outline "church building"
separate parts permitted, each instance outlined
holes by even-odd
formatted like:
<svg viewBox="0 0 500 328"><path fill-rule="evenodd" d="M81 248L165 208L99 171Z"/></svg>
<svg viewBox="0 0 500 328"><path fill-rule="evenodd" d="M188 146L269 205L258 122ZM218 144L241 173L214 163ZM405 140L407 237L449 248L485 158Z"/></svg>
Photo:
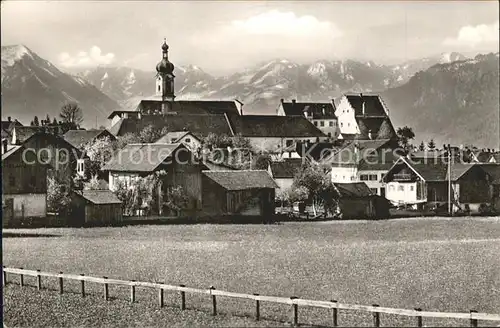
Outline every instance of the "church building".
<svg viewBox="0 0 500 328"><path fill-rule="evenodd" d="M230 136L240 135L249 138L255 148L270 151L278 151L291 146L296 142L308 141L313 142L327 140L327 134L316 126L304 116L258 115L243 115L243 103L237 100L177 100L174 91L174 65L169 61L168 54L169 47L165 41L161 47L162 58L156 66L155 88L155 96L142 100L135 110L115 111L108 116L111 121L111 126L108 130L115 136L119 136L129 133L139 133L145 126L152 125L160 130L165 127L169 132L189 131L198 139L206 136L210 133L223 134Z"/></svg>

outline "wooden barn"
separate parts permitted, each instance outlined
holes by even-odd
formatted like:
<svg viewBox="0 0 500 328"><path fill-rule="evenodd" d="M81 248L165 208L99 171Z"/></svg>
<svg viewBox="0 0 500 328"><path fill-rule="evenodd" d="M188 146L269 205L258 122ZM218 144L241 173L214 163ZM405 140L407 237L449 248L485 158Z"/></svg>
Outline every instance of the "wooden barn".
<svg viewBox="0 0 500 328"><path fill-rule="evenodd" d="M209 215L232 215L255 216L262 216L266 217L274 215L275 207L275 188L278 187L267 171L263 170L230 170L226 171L203 171L202 182L203 198L202 196L203 210L204 214Z"/></svg>
<svg viewBox="0 0 500 328"><path fill-rule="evenodd" d="M335 188L339 196L338 205L342 220L343 219L364 219L387 218L389 215L389 204L384 198L373 193L367 185L363 182L357 182L355 183L334 183Z"/></svg>
<svg viewBox="0 0 500 328"><path fill-rule="evenodd" d="M175 144L147 143L141 144L128 144L117 153L101 170L109 173L109 189L115 191L121 183L130 188L139 177L145 177L154 173L162 171L166 173L161 179L161 190L165 196L169 187L181 186L186 193L189 199L187 211L191 212L195 212L201 209L202 195L201 188L202 170L207 168L203 163L199 163L192 152L184 145L179 143ZM165 215L167 209L162 206L163 199L158 199L158 205L150 209L152 214Z"/></svg>
<svg viewBox="0 0 500 328"><path fill-rule="evenodd" d="M36 154L32 152L25 152L26 148L22 146L14 146L9 149L4 149L2 156L2 208L3 212L2 217L3 225L17 225L23 218L45 218L47 210L47 172L48 166L37 161Z"/></svg>
<svg viewBox="0 0 500 328"><path fill-rule="evenodd" d="M108 190L83 190L79 191L74 191L72 195L72 214L71 218L74 222L67 222L71 225L110 225L114 223L121 222L123 218L122 213L122 203L112 191Z"/></svg>

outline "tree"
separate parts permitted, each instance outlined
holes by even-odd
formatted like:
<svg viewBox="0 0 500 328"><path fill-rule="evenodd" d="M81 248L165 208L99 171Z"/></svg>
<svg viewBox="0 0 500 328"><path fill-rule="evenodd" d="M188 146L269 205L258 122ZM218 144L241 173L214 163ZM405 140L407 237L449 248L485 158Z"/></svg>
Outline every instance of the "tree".
<svg viewBox="0 0 500 328"><path fill-rule="evenodd" d="M66 104L62 106L61 111L59 115L63 122L63 123L67 123L73 125L75 129L83 122L83 114L81 109L78 105L77 103L72 102Z"/></svg>
<svg viewBox="0 0 500 328"><path fill-rule="evenodd" d="M39 126L40 125L39 120L37 116L34 116L34 121L33 119L34 126Z"/></svg>
<svg viewBox="0 0 500 328"><path fill-rule="evenodd" d="M69 194L70 193L66 190L66 186L62 184L53 177L47 177L47 206L49 211L63 215L68 213L69 207L71 200Z"/></svg>
<svg viewBox="0 0 500 328"><path fill-rule="evenodd" d="M316 206L324 205L325 213L328 208L334 201L337 197L335 188L329 176L322 167L315 165L310 165L298 172L293 181L292 188L305 187L307 190L309 198L312 202L313 210L315 217L317 214Z"/></svg>
<svg viewBox="0 0 500 328"><path fill-rule="evenodd" d="M293 187L289 189L288 194L288 199L291 204L295 202L306 201L309 197L309 193L307 188L303 186L299 186L297 187Z"/></svg>
<svg viewBox="0 0 500 328"><path fill-rule="evenodd" d="M407 127L409 126L405 126L401 128L398 128L396 132L397 134L399 145L406 151L408 150L409 146L409 140L415 139L415 135L412 129L413 128Z"/></svg>
<svg viewBox="0 0 500 328"><path fill-rule="evenodd" d="M419 150L421 151L425 151L426 147L425 149L425 145L423 141L422 141L419 146Z"/></svg>
<svg viewBox="0 0 500 328"><path fill-rule="evenodd" d="M141 130L139 134L139 138L141 143L152 143L159 139L161 136L160 131L157 129L151 124Z"/></svg>
<svg viewBox="0 0 500 328"><path fill-rule="evenodd" d="M92 141L85 144L80 149L89 157L89 161L86 162L85 169L85 176L87 180L92 178L93 176L97 176L101 173L101 169L111 158L114 152L114 145L108 136L103 138L98 138Z"/></svg>
<svg viewBox="0 0 500 328"><path fill-rule="evenodd" d="M99 180L97 175L93 175L89 181L83 183L83 189L86 190L98 190L100 189L100 185Z"/></svg>
<svg viewBox="0 0 500 328"><path fill-rule="evenodd" d="M290 190L281 188L276 191L275 198L280 202L281 212L283 212L283 209L284 203L287 203L289 199L289 191Z"/></svg>
<svg viewBox="0 0 500 328"><path fill-rule="evenodd" d="M30 123L30 126L34 126L34 122L33 119Z"/></svg>
<svg viewBox="0 0 500 328"><path fill-rule="evenodd" d="M135 143L139 143L141 142L138 135L131 133L127 133L125 134L117 137L116 141L113 142L113 149L118 150L116 149L121 149L127 145L128 144Z"/></svg>
<svg viewBox="0 0 500 328"><path fill-rule="evenodd" d="M436 145L433 139L432 139L428 142L427 147L430 151L433 151L436 147Z"/></svg>
<svg viewBox="0 0 500 328"><path fill-rule="evenodd" d="M45 121L47 125L49 125L51 121L48 113L46 116L46 117Z"/></svg>
<svg viewBox="0 0 500 328"><path fill-rule="evenodd" d="M201 140L202 145L201 147L203 152L208 153L211 160L225 163L227 165L233 166L240 169L247 169L251 167L254 156L256 153L251 144L250 139L244 137L239 134L235 136L231 136L220 134L211 133Z"/></svg>
<svg viewBox="0 0 500 328"><path fill-rule="evenodd" d="M253 165L253 169L258 170L267 170L271 161L271 157L269 154L263 153L261 154L256 155Z"/></svg>
<svg viewBox="0 0 500 328"><path fill-rule="evenodd" d="M57 120L54 116L53 122L52 120L52 125L55 126L59 125L58 124Z"/></svg>
<svg viewBox="0 0 500 328"><path fill-rule="evenodd" d="M175 186L167 189L166 193L165 198L164 206L171 211L175 212L178 217L183 210L187 208L189 204L189 197L186 193L182 186Z"/></svg>

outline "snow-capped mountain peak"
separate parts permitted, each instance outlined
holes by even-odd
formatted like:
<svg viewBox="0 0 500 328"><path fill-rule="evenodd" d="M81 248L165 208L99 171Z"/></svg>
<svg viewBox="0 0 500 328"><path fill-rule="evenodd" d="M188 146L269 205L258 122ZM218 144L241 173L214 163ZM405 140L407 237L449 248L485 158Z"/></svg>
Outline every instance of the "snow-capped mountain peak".
<svg viewBox="0 0 500 328"><path fill-rule="evenodd" d="M29 58L33 58L33 54L31 50L27 47L26 46L21 44L22 45L14 45L6 46L2 47L2 68L5 64L7 66L11 66L17 61L21 60L24 56L28 56Z"/></svg>

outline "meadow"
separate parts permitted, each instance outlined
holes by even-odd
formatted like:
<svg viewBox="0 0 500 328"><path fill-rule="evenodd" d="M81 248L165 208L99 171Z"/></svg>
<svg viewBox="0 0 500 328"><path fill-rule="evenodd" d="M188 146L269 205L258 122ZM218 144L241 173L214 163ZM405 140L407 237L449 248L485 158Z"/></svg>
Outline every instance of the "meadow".
<svg viewBox="0 0 500 328"><path fill-rule="evenodd" d="M338 301L358 304L452 312L468 312L472 309L482 312L498 313L500 305L500 218L420 218L379 221L310 222L263 225L174 225L103 228L3 229L3 266L59 272L177 284L203 288L212 285L221 290L266 295ZM165 293L166 308L160 309L156 303L156 290L137 289L137 304L127 304L128 288L110 286L110 296L118 298L108 302L102 301L102 286L87 284L91 295L83 299L77 294L58 295L56 291L38 291L34 288L7 287L4 296L4 320L8 326L143 326L154 327L175 326L267 326L286 325L290 318L290 308L285 305L262 303L261 309L262 322L253 322L254 303L250 301L218 298L219 317L210 317L211 302L206 295L187 295L187 307L194 310L178 311L179 294ZM299 321L306 324L329 325L331 318L328 310L300 307ZM340 311L339 325L368 326L372 324L371 314L352 311ZM415 326L415 319L382 314L382 325ZM424 319L424 325L469 326L468 320ZM78 293L79 282L67 282L64 288ZM44 281L44 286L57 290L57 281ZM26 278L28 284L35 285L34 278ZM497 326L497 322L479 323Z"/></svg>

